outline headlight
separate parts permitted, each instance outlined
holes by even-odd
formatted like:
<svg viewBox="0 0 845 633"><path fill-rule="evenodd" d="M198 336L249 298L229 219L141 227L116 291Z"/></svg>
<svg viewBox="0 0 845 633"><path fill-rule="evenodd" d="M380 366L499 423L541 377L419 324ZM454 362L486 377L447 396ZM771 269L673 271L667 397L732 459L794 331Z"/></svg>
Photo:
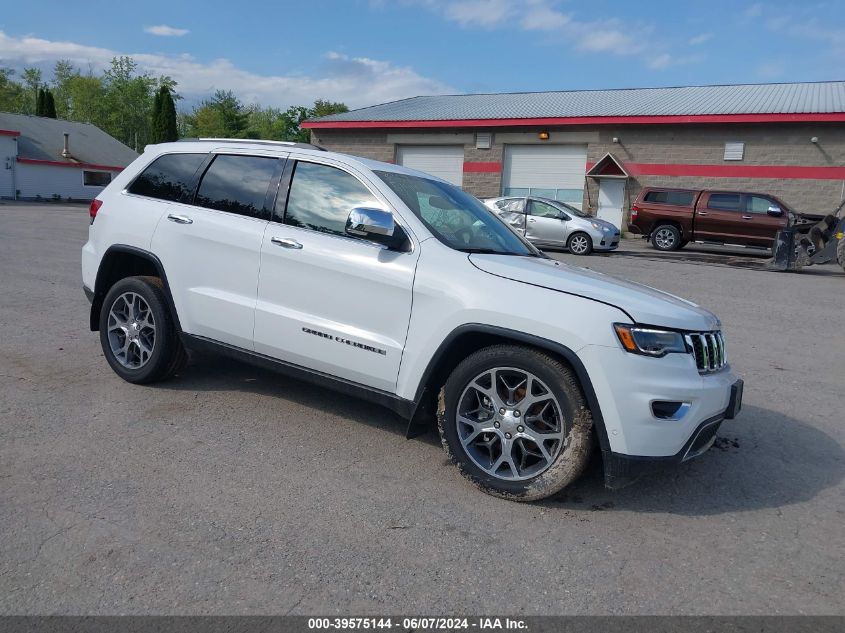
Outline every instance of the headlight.
<svg viewBox="0 0 845 633"><path fill-rule="evenodd" d="M602 225L595 222L591 222L591 226L595 229L600 231L607 232L610 230L607 226Z"/></svg>
<svg viewBox="0 0 845 633"><path fill-rule="evenodd" d="M657 357L662 357L669 353L688 353L683 334L677 332L616 323L613 327L624 349L629 352Z"/></svg>

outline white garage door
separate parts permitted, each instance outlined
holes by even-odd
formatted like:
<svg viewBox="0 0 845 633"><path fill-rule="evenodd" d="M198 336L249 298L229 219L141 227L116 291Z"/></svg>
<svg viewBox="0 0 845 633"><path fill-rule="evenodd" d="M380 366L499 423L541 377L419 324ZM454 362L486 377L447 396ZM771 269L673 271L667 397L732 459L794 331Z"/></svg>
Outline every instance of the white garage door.
<svg viewBox="0 0 845 633"><path fill-rule="evenodd" d="M454 146L399 146L398 163L403 166L418 170L438 177L458 186L462 185L464 154L464 148L461 144Z"/></svg>
<svg viewBox="0 0 845 633"><path fill-rule="evenodd" d="M530 195L554 199L568 203L580 209L582 204L586 165L586 145L506 145L503 172L503 195L524 196Z"/></svg>

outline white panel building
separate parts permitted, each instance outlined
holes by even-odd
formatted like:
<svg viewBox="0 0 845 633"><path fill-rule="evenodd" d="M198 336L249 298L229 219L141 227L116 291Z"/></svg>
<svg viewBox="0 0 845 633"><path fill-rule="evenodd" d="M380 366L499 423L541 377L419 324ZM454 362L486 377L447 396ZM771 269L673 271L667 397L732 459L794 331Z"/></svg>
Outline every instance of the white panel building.
<svg viewBox="0 0 845 633"><path fill-rule="evenodd" d="M94 125L48 118L0 112L0 198L35 200L91 200L111 181L112 177L135 159L138 154Z"/></svg>

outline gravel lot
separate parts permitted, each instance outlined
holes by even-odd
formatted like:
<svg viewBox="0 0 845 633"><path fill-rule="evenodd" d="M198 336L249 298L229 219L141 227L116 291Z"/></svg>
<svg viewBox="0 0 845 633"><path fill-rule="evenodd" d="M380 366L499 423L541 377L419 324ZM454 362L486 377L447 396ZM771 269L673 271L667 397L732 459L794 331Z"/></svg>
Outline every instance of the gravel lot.
<svg viewBox="0 0 845 633"><path fill-rule="evenodd" d="M664 256L628 239L617 254L584 258L554 253L558 258L653 285L702 303L722 317L733 366L746 381L744 412L723 426L716 447L700 460L615 493L604 489L597 463L561 500L525 506L485 496L463 480L447 461L434 433L408 442L401 419L381 408L228 360L198 356L177 380L154 387L135 387L116 378L102 357L97 336L88 331L88 304L80 288L79 253L88 229L86 207L5 203L0 207L0 614L61 614L419 613L608 614L843 614L845 545L845 409L842 404L845 365L845 273L831 265L796 274L762 271L762 258L700 248Z"/></svg>

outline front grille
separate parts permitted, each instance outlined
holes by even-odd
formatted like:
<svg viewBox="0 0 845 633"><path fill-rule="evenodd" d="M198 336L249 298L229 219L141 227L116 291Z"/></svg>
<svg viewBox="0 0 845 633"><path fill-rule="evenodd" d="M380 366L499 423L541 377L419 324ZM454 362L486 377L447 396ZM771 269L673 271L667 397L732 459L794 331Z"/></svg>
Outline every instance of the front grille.
<svg viewBox="0 0 845 633"><path fill-rule="evenodd" d="M696 365L699 373L710 373L719 371L726 366L727 360L724 339L720 331L713 332L691 333L685 336L687 344L694 354Z"/></svg>

